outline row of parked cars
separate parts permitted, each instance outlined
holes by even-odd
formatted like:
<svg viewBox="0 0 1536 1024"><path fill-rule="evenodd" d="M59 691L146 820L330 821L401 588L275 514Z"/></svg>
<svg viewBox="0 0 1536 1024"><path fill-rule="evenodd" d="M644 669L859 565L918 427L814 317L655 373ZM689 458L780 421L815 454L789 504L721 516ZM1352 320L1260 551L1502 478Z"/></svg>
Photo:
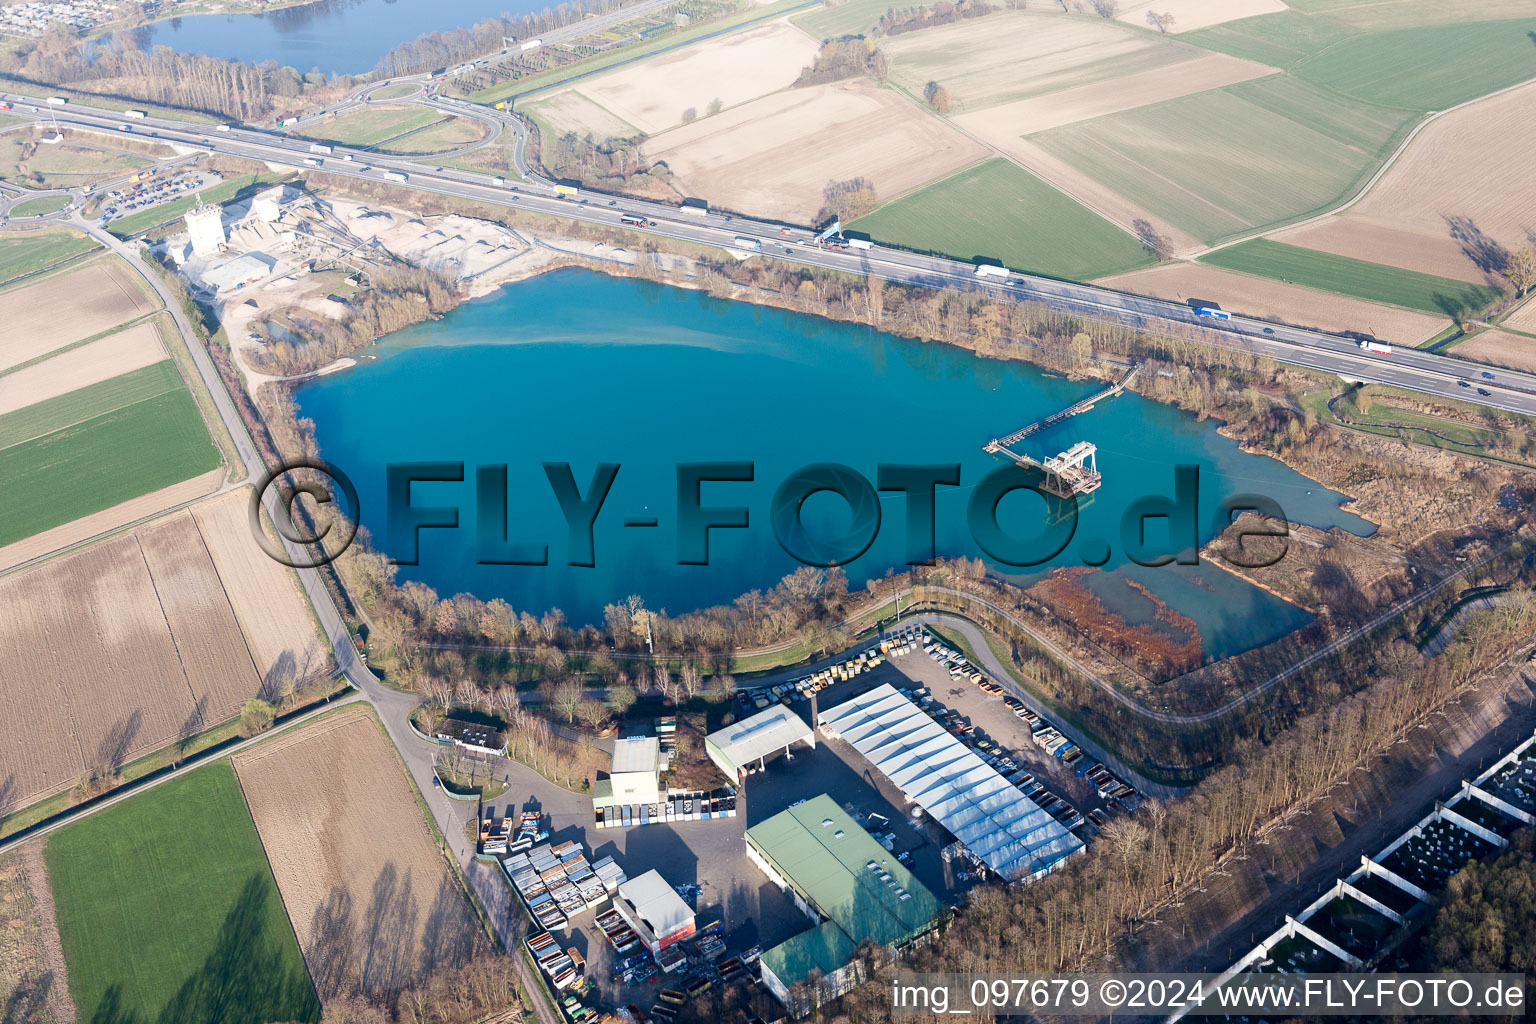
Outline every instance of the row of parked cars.
<svg viewBox="0 0 1536 1024"><path fill-rule="evenodd" d="M848 680L883 663L891 646L891 641L883 641L878 647L868 649L837 663L798 679L755 690L739 692L737 700L744 712L765 709L775 702L788 704L809 699L811 695L837 682Z"/></svg>

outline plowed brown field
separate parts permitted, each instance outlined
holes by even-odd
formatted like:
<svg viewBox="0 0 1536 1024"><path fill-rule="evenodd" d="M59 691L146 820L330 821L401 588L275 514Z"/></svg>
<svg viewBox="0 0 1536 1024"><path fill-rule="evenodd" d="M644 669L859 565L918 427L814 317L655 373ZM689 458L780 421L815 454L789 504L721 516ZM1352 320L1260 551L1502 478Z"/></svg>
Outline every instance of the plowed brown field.
<svg viewBox="0 0 1536 1024"><path fill-rule="evenodd" d="M880 198L892 197L985 157L987 150L893 91L865 88L858 80L775 93L656 136L643 146L648 159L665 161L674 174L676 187L687 195L706 199L712 205L795 223L809 223L823 204L823 189L829 181L863 177L873 182Z"/></svg>
<svg viewBox="0 0 1536 1024"><path fill-rule="evenodd" d="M0 415L106 380L165 359L167 355L161 343L158 328L153 322L145 322L85 345L74 348L0 378Z"/></svg>
<svg viewBox="0 0 1536 1024"><path fill-rule="evenodd" d="M463 962L485 938L428 828L399 761L370 712L347 711L259 745L232 759L318 992L325 1002L361 991L376 996L397 992L438 964Z"/></svg>
<svg viewBox="0 0 1536 1024"><path fill-rule="evenodd" d="M158 308L158 304L151 301L133 272L116 258L93 263L80 269L33 284L0 293L0 323L5 327L0 342L0 369L8 368L90 337Z"/></svg>
<svg viewBox="0 0 1536 1024"><path fill-rule="evenodd" d="M331 668L329 650L314 627L307 602L292 571L268 557L252 539L246 518L251 489L244 488L197 505L192 510L219 576L226 589L263 680L270 689L280 690L284 681L304 679Z"/></svg>
<svg viewBox="0 0 1536 1024"><path fill-rule="evenodd" d="M0 706L5 706L7 727L0 735L0 814L73 787L88 770L119 766L234 716L244 701L265 691L230 597L244 604L254 594L247 580L227 592L191 511L183 511L0 580ZM302 605L285 614L295 630L315 631ZM279 603L285 596L279 591L260 600ZM292 642L304 646L301 633Z"/></svg>
<svg viewBox="0 0 1536 1024"><path fill-rule="evenodd" d="M1469 281L1503 283L1497 273L1502 253L1522 248L1536 228L1528 187L1511 187L1511 183L1529 183L1536 160L1536 132L1527 130L1536 116L1536 84L1529 84L1446 115L1427 126L1361 201L1343 214L1276 235L1286 243Z"/></svg>
<svg viewBox="0 0 1536 1024"><path fill-rule="evenodd" d="M1456 357L1527 372L1536 372L1536 338L1490 329L1457 344L1452 351Z"/></svg>

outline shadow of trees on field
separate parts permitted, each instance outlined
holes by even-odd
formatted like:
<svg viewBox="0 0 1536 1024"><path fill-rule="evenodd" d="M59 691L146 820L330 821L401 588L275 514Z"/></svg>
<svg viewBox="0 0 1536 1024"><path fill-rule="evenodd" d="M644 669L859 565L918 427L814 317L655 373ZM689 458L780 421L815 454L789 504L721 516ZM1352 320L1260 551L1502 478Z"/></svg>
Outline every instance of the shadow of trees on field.
<svg viewBox="0 0 1536 1024"><path fill-rule="evenodd" d="M55 982L53 971L44 971L34 977L24 978L17 983L5 1001L0 1013L0 1024L31 1024L35 1021L49 1019L45 1014L47 1004Z"/></svg>
<svg viewBox="0 0 1536 1024"><path fill-rule="evenodd" d="M16 798L17 787L14 773L9 773L0 785L0 824L4 823L9 816L10 805Z"/></svg>
<svg viewBox="0 0 1536 1024"><path fill-rule="evenodd" d="M264 1024L268 1021L318 1021L321 1008L306 972L296 968L292 959L282 954L289 935L268 930L275 916L268 907L274 889L262 875L253 875L244 885L234 906L227 914L208 958L182 985L156 1019L156 1024ZM150 1024L136 1009L124 1005L122 985L109 985L88 1024Z"/></svg>
<svg viewBox="0 0 1536 1024"><path fill-rule="evenodd" d="M312 918L307 962L318 993L325 1002L357 995L392 1008L402 991L422 981L435 967L465 963L478 950L481 933L469 916L463 893L447 879L441 881L423 922L411 871L402 873L392 860L384 865L371 885L366 908L360 908L350 891L334 886Z"/></svg>
<svg viewBox="0 0 1536 1024"><path fill-rule="evenodd" d="M1505 247L1482 231L1472 218L1460 215L1444 217L1450 238L1459 244L1464 254L1479 270L1493 278L1501 274L1509 265L1510 254Z"/></svg>
<svg viewBox="0 0 1536 1024"><path fill-rule="evenodd" d="M141 709L136 709L127 718L120 721L105 735L98 746L97 763L104 770L104 774L113 774L122 768L142 725L143 713Z"/></svg>

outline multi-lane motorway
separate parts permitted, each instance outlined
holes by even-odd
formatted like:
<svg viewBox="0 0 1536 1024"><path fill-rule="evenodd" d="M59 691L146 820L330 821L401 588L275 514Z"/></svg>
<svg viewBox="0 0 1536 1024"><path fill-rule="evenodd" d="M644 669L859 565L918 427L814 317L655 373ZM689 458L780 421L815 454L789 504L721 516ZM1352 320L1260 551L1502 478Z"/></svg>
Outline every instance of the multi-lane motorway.
<svg viewBox="0 0 1536 1024"><path fill-rule="evenodd" d="M586 193L579 199L555 194L555 184L533 173L523 159L525 128L515 115L437 96L433 106L500 125L500 131L514 133L513 154L524 180L498 187L491 175L338 146L323 156L310 153L308 142L249 126L214 126L157 118L131 121L129 131L166 141L304 170L306 159L320 159L323 172L347 177L391 183L416 190L481 202L522 208L579 221L620 227L622 215L645 218L649 225L629 228L649 235L735 249L738 235L758 239L760 257L876 277L895 283L922 286L957 285L1010 296L1087 316L1155 330L1173 325L1200 327L1211 344L1239 349L1290 364L1507 411L1536 415L1536 375L1477 367L1439 355L1400 347L1388 355L1363 352L1354 339L1233 314L1225 321L1198 316L1187 304L1016 272L1003 279L977 277L971 264L876 245L869 250L833 249L817 245L804 228L711 212L688 212L660 203ZM83 128L116 131L124 124L121 113L73 103L49 108L44 98L10 97L17 115Z"/></svg>

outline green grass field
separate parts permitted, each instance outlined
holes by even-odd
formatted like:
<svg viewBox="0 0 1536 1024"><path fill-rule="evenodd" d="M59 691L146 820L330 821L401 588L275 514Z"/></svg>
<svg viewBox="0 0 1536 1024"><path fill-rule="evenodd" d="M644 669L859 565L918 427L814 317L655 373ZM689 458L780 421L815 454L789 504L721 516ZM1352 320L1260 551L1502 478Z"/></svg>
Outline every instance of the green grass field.
<svg viewBox="0 0 1536 1024"><path fill-rule="evenodd" d="M1498 289L1261 239L1257 239L1206 255L1201 262L1228 269L1346 295L1458 318L1485 309L1502 294Z"/></svg>
<svg viewBox="0 0 1536 1024"><path fill-rule="evenodd" d="M361 148L371 146L410 130L423 127L441 119L441 115L426 107L408 106L383 107L371 106L324 121L303 127L300 134L303 138Z"/></svg>
<svg viewBox="0 0 1536 1024"><path fill-rule="evenodd" d="M222 461L193 399L168 361L0 416L0 492L6 495L4 514L0 518L0 547L15 541L217 468Z"/></svg>
<svg viewBox="0 0 1536 1024"><path fill-rule="evenodd" d="M1536 19L1468 21L1463 23L1424 25L1369 31L1350 24L1343 17L1289 10L1180 35L1181 40L1285 69L1314 84L1368 102L1419 112L1443 109L1529 78L1534 75L1532 31L1536 31Z"/></svg>
<svg viewBox="0 0 1536 1024"><path fill-rule="evenodd" d="M370 94L373 102L377 102L401 98L421 91L421 86L419 82L400 82L387 85L375 90Z"/></svg>
<svg viewBox="0 0 1536 1024"><path fill-rule="evenodd" d="M1329 209L1353 191L1391 153L1413 120L1413 115L1345 99L1290 77L1273 76L1059 128L1034 136L1032 140L1085 173L1197 238L1213 243L1256 228L1289 222Z"/></svg>
<svg viewBox="0 0 1536 1024"><path fill-rule="evenodd" d="M254 824L229 761L221 759L65 827L48 840L46 855L68 973L68 986L82 1021L118 1024L319 1021L321 1010Z"/></svg>
<svg viewBox="0 0 1536 1024"><path fill-rule="evenodd" d="M375 151L388 154L411 155L427 155L454 149L476 142L484 138L487 133L478 122L464 118L438 119L436 123L406 136L377 146Z"/></svg>
<svg viewBox="0 0 1536 1024"><path fill-rule="evenodd" d="M890 0L848 0L835 6L827 6L790 18L792 22L812 35L821 39L838 38L847 35L868 35L883 15L894 7L905 9L916 4L897 5Z"/></svg>
<svg viewBox="0 0 1536 1024"><path fill-rule="evenodd" d="M1403 29L1353 37L1299 62L1291 69L1299 76L1316 84L1370 102L1418 111L1442 110L1536 76L1536 18L1510 21L1478 22Z"/></svg>
<svg viewBox="0 0 1536 1024"><path fill-rule="evenodd" d="M0 282L39 270L98 248L97 244L86 236L67 230L51 230L32 233L0 235Z"/></svg>
<svg viewBox="0 0 1536 1024"><path fill-rule="evenodd" d="M1001 159L994 159L942 180L884 206L849 226L879 240L921 250L932 250L963 259L994 256L1012 268L1080 280L1128 271L1153 262L1138 241L1021 168Z"/></svg>
<svg viewBox="0 0 1536 1024"><path fill-rule="evenodd" d="M177 219L195 206L200 198L211 206L246 197L273 183L289 180L294 176L290 173L267 170L258 174L244 175L227 179L218 186L111 221L106 229L119 238L126 238L166 222Z"/></svg>
<svg viewBox="0 0 1536 1024"><path fill-rule="evenodd" d="M71 200L70 195L49 195L23 201L11 208L10 215L13 219L18 219L56 212L68 206Z"/></svg>

